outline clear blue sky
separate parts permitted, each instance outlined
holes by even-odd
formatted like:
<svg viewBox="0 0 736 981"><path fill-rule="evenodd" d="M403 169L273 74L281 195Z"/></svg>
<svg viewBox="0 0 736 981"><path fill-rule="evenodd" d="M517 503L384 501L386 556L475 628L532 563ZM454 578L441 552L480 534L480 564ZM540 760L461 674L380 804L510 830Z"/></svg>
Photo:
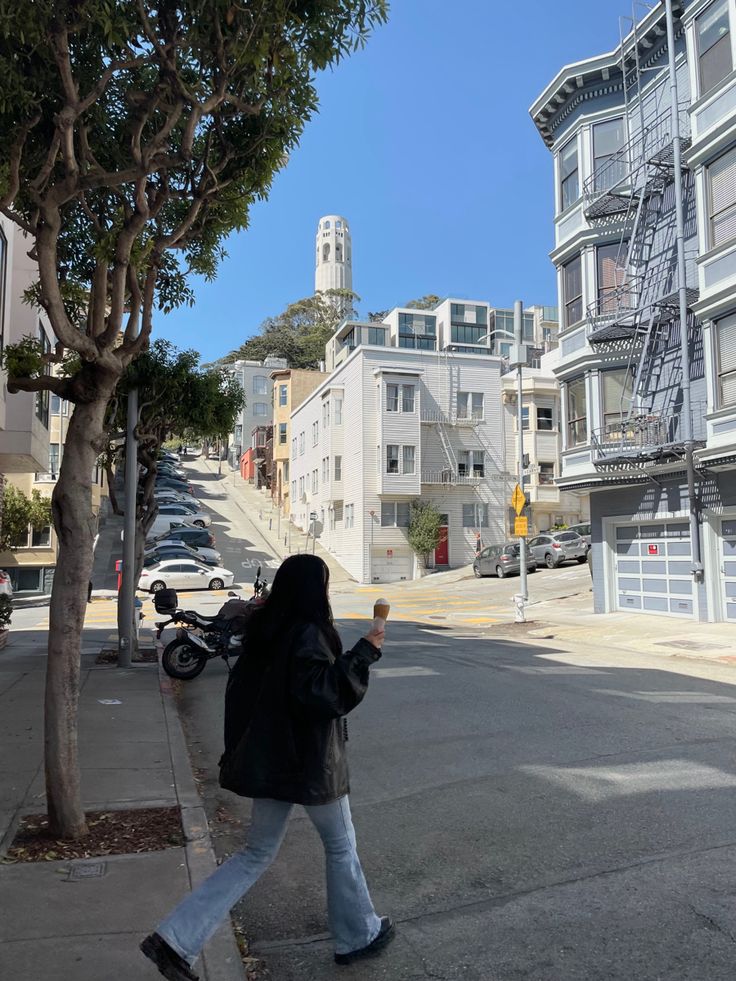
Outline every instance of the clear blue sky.
<svg viewBox="0 0 736 981"><path fill-rule="evenodd" d="M362 297L359 312L389 308L426 293L484 299L505 307L519 297L526 303L556 304L553 269L548 257L553 235L551 159L528 115L528 108L562 65L611 49L619 42L618 17L631 6L606 0L531 0L506 3L490 0L393 0L389 23L374 35L367 48L319 79L321 110L308 126L300 146L274 184L270 199L253 210L250 229L228 240L228 255L214 283L195 282L197 305L155 319L155 332L183 348L194 347L208 362L228 352L256 332L263 319L313 291L315 225L323 213L343 213L352 225L354 290Z"/></svg>

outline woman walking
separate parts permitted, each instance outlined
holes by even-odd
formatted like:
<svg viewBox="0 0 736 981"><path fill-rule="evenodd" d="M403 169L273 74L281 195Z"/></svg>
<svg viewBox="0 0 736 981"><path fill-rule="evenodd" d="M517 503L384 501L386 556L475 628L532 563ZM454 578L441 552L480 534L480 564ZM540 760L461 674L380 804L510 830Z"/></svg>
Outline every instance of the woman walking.
<svg viewBox="0 0 736 981"><path fill-rule="evenodd" d="M360 703L367 691L370 665L380 657L384 631L372 629L351 651L343 653L329 604L329 567L317 556L299 555L287 558L275 576L270 596L249 622L242 654L228 681L225 711L225 752L220 762L220 784L239 795L253 798L251 823L245 848L222 864L210 877L179 904L141 944L141 949L169 981L197 981L191 966L232 906L247 892L277 856L294 803L303 805L321 838L326 854L328 917L338 965L378 953L393 937L394 927L389 917L379 918L374 909L358 857L348 798L349 788L345 744L347 733L346 715Z"/></svg>

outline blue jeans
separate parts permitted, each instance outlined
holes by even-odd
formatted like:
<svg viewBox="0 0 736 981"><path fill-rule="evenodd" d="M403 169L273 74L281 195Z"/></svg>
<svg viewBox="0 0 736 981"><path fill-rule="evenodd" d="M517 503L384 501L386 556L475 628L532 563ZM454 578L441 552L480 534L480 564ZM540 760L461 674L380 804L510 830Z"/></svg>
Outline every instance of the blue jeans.
<svg viewBox="0 0 736 981"><path fill-rule="evenodd" d="M269 799L255 799L253 803L250 827L245 848L231 857L180 903L156 928L157 933L191 965L233 905L247 892L275 859L285 835L293 804ZM305 810L321 837L325 851L329 926L337 953L346 953L368 945L379 934L381 922L374 909L356 850L356 840L347 796L325 805L306 806Z"/></svg>

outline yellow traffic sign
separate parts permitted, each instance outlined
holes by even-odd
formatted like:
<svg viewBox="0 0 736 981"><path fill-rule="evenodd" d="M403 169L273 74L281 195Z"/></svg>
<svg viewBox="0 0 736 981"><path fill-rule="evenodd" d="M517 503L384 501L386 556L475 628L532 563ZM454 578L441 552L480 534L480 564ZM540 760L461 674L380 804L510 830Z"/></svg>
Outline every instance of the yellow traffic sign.
<svg viewBox="0 0 736 981"><path fill-rule="evenodd" d="M525 516L521 517L516 517L514 523L514 535L521 537L526 537L528 534L528 518Z"/></svg>
<svg viewBox="0 0 736 981"><path fill-rule="evenodd" d="M515 487L511 500L512 505L515 510L517 515L520 515L526 503L526 498L521 488L518 483Z"/></svg>

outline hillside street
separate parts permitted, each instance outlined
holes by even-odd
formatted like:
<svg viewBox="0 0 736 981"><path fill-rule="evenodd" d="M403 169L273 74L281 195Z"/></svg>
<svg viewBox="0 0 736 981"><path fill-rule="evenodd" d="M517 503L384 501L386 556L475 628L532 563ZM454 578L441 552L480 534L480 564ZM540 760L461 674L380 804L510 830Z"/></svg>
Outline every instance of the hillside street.
<svg viewBox="0 0 736 981"><path fill-rule="evenodd" d="M382 660L373 675L367 699L351 718L352 803L362 859L378 909L396 916L400 934L386 957L350 968L351 978L460 978L487 981L569 981L731 978L736 930L732 897L736 836L733 831L735 674L731 664L673 655L674 647L660 647L661 654L633 653L637 637L623 637L629 617L612 641L561 645L549 640L518 643L512 626L487 622L510 614L507 605L516 581L462 580L439 587L431 580L383 589L395 604ZM297 812L277 863L235 912L237 921L276 981L336 976L327 939L321 846L305 817ZM218 789L215 765L221 751L225 665L212 662L194 683L181 685L180 707L219 855L226 855L241 845L248 820L248 803ZM266 519L247 507L230 477L217 480L211 465L199 463L196 478L215 515L215 530L227 564L239 559L249 579L253 563L273 561L273 553L262 533ZM529 586L547 593L547 604L585 619L589 598L586 567L538 572ZM340 581L331 594L346 646L364 631L375 591ZM671 621L641 618L644 636L660 625L659 641L678 642ZM203 593L192 606L214 610L221 600ZM732 653L717 636L713 657Z"/></svg>

